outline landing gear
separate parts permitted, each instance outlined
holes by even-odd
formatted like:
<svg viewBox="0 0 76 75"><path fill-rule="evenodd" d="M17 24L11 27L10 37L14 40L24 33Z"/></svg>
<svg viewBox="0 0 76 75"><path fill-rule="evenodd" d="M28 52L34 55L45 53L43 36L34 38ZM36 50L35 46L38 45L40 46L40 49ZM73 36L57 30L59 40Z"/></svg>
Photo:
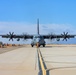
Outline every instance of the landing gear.
<svg viewBox="0 0 76 75"><path fill-rule="evenodd" d="M43 47L45 47L45 44L43 44Z"/></svg>
<svg viewBox="0 0 76 75"><path fill-rule="evenodd" d="M37 48L40 47L39 43L36 44Z"/></svg>
<svg viewBox="0 0 76 75"><path fill-rule="evenodd" d="M35 46L31 44L31 47Z"/></svg>

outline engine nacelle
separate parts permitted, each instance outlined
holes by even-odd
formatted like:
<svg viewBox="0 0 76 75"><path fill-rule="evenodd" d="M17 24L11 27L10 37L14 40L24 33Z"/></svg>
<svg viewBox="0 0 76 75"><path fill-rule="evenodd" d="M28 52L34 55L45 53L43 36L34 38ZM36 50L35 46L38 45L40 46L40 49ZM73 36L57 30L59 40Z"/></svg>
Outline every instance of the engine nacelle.
<svg viewBox="0 0 76 75"><path fill-rule="evenodd" d="M18 38L17 41L20 41L20 38Z"/></svg>
<svg viewBox="0 0 76 75"><path fill-rule="evenodd" d="M57 38L57 41L60 41L60 38Z"/></svg>

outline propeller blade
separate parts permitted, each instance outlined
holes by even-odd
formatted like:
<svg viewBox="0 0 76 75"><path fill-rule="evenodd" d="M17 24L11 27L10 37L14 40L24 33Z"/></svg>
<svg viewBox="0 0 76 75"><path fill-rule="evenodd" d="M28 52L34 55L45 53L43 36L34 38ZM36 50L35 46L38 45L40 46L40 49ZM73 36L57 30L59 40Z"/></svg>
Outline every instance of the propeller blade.
<svg viewBox="0 0 76 75"><path fill-rule="evenodd" d="M65 41L63 40L67 41L67 38L65 38L61 41Z"/></svg>
<svg viewBox="0 0 76 75"><path fill-rule="evenodd" d="M13 42L13 37L12 40Z"/></svg>
<svg viewBox="0 0 76 75"><path fill-rule="evenodd" d="M66 36L68 33L67 31Z"/></svg>
<svg viewBox="0 0 76 75"><path fill-rule="evenodd" d="M13 41L14 32L11 33L10 31L9 34L7 34L9 37L9 41L12 40Z"/></svg>
<svg viewBox="0 0 76 75"><path fill-rule="evenodd" d="M63 37L63 41L66 40L66 42L68 38L69 40L68 33L69 32L63 32L63 34L61 34Z"/></svg>
<svg viewBox="0 0 76 75"><path fill-rule="evenodd" d="M65 39L61 40L64 41L64 40Z"/></svg>
<svg viewBox="0 0 76 75"><path fill-rule="evenodd" d="M11 35L11 32L8 33Z"/></svg>
<svg viewBox="0 0 76 75"><path fill-rule="evenodd" d="M14 32L12 32L12 34L13 36Z"/></svg>
<svg viewBox="0 0 76 75"><path fill-rule="evenodd" d="M63 32L63 35L65 35L65 32Z"/></svg>
<svg viewBox="0 0 76 75"><path fill-rule="evenodd" d="M68 40L66 39L65 39L66 41Z"/></svg>
<svg viewBox="0 0 76 75"><path fill-rule="evenodd" d="M11 40L10 38L9 41Z"/></svg>

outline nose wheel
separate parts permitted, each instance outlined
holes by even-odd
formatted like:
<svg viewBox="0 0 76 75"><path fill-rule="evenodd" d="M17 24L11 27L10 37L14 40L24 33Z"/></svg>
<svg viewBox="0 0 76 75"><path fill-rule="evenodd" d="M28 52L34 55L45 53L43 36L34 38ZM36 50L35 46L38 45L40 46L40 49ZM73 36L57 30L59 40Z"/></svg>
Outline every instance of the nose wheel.
<svg viewBox="0 0 76 75"><path fill-rule="evenodd" d="M36 44L37 48L40 47L39 43Z"/></svg>

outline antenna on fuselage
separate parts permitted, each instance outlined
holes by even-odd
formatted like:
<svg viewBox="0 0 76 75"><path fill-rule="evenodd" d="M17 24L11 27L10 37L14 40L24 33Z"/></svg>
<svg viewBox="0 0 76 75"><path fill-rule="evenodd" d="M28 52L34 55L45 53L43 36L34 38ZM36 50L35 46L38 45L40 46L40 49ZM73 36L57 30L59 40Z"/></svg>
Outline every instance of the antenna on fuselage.
<svg viewBox="0 0 76 75"><path fill-rule="evenodd" d="M39 36L39 19L37 19L37 33Z"/></svg>

